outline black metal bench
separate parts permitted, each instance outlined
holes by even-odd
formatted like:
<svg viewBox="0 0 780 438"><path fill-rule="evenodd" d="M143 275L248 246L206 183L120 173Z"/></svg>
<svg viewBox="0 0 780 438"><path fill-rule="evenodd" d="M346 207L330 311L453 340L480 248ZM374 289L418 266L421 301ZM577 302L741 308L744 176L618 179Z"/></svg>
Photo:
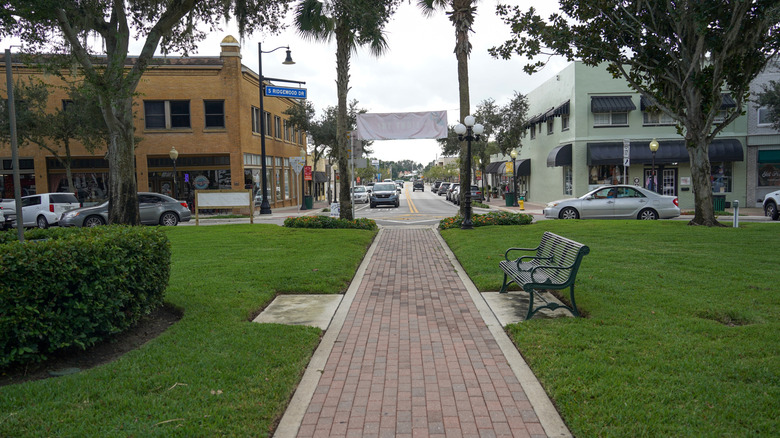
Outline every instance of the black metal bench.
<svg viewBox="0 0 780 438"><path fill-rule="evenodd" d="M505 260L499 263L504 275L504 280L500 293L506 293L508 286L512 283L516 283L529 293L529 308L526 317L526 321L540 310L546 308L554 310L560 307L567 309L575 316L580 316L574 297L574 286L575 278L583 257L590 252L588 246L550 232L545 232L537 248L509 248L505 253ZM552 289L559 290L569 287L571 306L559 304L555 302L548 302L535 291ZM521 251L534 252L530 255L524 255L514 260L510 260L509 254L514 251ZM534 293L547 304L534 309Z"/></svg>

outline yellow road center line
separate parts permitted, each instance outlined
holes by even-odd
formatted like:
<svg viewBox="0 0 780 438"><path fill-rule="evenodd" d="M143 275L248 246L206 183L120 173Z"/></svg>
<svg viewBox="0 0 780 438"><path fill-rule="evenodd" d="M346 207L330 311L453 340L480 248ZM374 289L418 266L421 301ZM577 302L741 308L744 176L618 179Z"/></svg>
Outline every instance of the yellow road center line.
<svg viewBox="0 0 780 438"><path fill-rule="evenodd" d="M405 188L405 193L408 206L410 210L410 212L415 213L419 213L411 199L410 193L408 188Z"/></svg>

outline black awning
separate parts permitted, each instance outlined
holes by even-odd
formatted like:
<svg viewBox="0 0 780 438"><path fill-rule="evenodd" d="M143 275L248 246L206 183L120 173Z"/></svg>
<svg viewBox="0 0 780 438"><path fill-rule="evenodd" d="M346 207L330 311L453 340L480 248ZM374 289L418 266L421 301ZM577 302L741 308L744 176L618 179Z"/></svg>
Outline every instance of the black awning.
<svg viewBox="0 0 780 438"><path fill-rule="evenodd" d="M736 107L736 103L730 94L726 93L722 94L722 103L720 109L722 110L730 108L734 108Z"/></svg>
<svg viewBox="0 0 780 438"><path fill-rule="evenodd" d="M516 160L515 164L517 171L517 176L527 176L531 174L531 170L530 159L522 159L520 160Z"/></svg>
<svg viewBox="0 0 780 438"><path fill-rule="evenodd" d="M314 182L316 183L320 183L327 182L327 175L325 172L319 171L315 171L314 176Z"/></svg>
<svg viewBox="0 0 780 438"><path fill-rule="evenodd" d="M595 113L614 112L622 112L631 111L636 109L631 96L591 96L591 112Z"/></svg>
<svg viewBox="0 0 780 438"><path fill-rule="evenodd" d="M505 161L500 161L498 162L494 162L488 163L487 167L486 165L485 173L496 174L501 173L501 169L503 169Z"/></svg>
<svg viewBox="0 0 780 438"><path fill-rule="evenodd" d="M558 117L559 116L565 115L569 115L570 113L570 101L567 101L554 109L554 116Z"/></svg>
<svg viewBox="0 0 780 438"><path fill-rule="evenodd" d="M572 144L565 144L567 145L562 145L555 148L548 154L547 161L547 166L550 167L565 166L572 165Z"/></svg>
<svg viewBox="0 0 780 438"><path fill-rule="evenodd" d="M606 143L588 143L588 165L623 165L623 142L608 142ZM723 161L729 162L738 161L743 161L744 154L741 142L736 139L716 139L710 144L709 155L710 161L716 162ZM659 148L655 155L655 164L685 163L689 162L689 157L683 140L666 140L659 142ZM631 164L651 164L654 159L649 148L649 141L631 141L630 150L630 158Z"/></svg>
<svg viewBox="0 0 780 438"><path fill-rule="evenodd" d="M541 121L546 121L553 118L554 116L554 108L550 108L548 111L544 112L541 118Z"/></svg>
<svg viewBox="0 0 780 438"><path fill-rule="evenodd" d="M531 118L528 122L529 125L533 125L540 122L541 120L542 115L535 115L535 116Z"/></svg>
<svg viewBox="0 0 780 438"><path fill-rule="evenodd" d="M656 107L644 96L640 96L640 110L643 111Z"/></svg>

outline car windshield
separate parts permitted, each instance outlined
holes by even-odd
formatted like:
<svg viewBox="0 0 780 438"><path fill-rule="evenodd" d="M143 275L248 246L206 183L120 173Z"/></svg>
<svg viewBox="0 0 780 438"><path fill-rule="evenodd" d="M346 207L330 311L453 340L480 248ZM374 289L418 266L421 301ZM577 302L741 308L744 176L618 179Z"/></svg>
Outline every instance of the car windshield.
<svg viewBox="0 0 780 438"><path fill-rule="evenodd" d="M374 191L395 191L395 185L391 183L382 183L380 184L376 184L374 187Z"/></svg>
<svg viewBox="0 0 780 438"><path fill-rule="evenodd" d="M354 193L362 193L366 191L366 188L362 186L357 186L359 187L355 187L354 191L356 192Z"/></svg>

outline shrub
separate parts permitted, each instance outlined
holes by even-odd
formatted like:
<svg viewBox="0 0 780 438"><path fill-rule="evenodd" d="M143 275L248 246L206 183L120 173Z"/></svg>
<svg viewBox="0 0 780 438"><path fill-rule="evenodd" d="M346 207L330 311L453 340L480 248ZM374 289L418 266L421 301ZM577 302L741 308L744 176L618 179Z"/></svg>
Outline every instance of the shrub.
<svg viewBox="0 0 780 438"><path fill-rule="evenodd" d="M367 218L361 218L350 220L317 215L315 216L289 217L285 219L283 226L293 228L321 228L330 229L343 228L369 230L377 230L377 226L375 221Z"/></svg>
<svg viewBox="0 0 780 438"><path fill-rule="evenodd" d="M525 225L530 224L533 220L533 216L528 214L520 213L502 212L490 212L486 214L476 214L472 215L472 222L474 227L493 225ZM451 228L460 228L463 219L460 215L453 217L442 219L439 224L439 228L443 230Z"/></svg>
<svg viewBox="0 0 780 438"><path fill-rule="evenodd" d="M170 272L170 245L166 234L161 229L146 227L106 226L107 227L40 230L32 230L27 233L25 242L17 242L15 233L0 233L0 308L0 370L13 365L45 360L49 354L68 348L84 349L128 328L162 303Z"/></svg>

